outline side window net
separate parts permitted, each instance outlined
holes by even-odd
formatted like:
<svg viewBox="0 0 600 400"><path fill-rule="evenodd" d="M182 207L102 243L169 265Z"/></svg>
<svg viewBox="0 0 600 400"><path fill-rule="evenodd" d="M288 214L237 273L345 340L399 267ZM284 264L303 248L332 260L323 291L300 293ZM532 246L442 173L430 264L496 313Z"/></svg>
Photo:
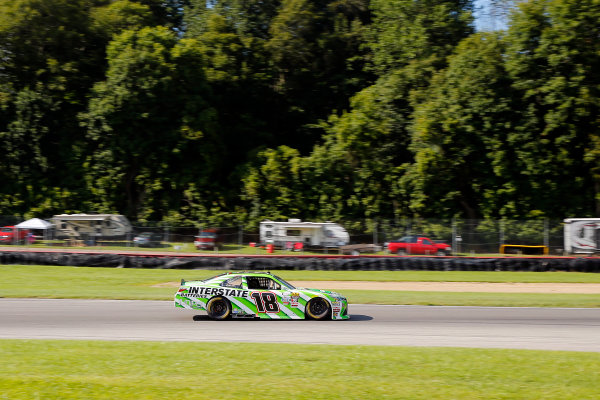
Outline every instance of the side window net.
<svg viewBox="0 0 600 400"><path fill-rule="evenodd" d="M276 282L269 278L265 277L246 277L248 289L261 290L280 290L281 286Z"/></svg>

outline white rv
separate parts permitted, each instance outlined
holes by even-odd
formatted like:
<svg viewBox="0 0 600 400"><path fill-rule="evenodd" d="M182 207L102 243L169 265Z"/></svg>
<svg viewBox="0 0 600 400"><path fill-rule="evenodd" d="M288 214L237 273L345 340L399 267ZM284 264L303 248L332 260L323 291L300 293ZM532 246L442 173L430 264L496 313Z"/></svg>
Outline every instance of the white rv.
<svg viewBox="0 0 600 400"><path fill-rule="evenodd" d="M594 253L600 251L600 218L570 218L564 220L564 248L567 253Z"/></svg>
<svg viewBox="0 0 600 400"><path fill-rule="evenodd" d="M57 238L81 239L98 238L102 238L106 239L113 238L123 238L132 232L132 226L126 217L122 215L110 214L62 214L51 217L51 222L55 225Z"/></svg>
<svg viewBox="0 0 600 400"><path fill-rule="evenodd" d="M324 247L339 247L349 243L349 234L341 225L331 222L303 222L299 219L290 219L286 222L280 222L265 220L260 223L260 242L264 244L272 244L277 247L286 248L290 244L301 243L305 246Z"/></svg>

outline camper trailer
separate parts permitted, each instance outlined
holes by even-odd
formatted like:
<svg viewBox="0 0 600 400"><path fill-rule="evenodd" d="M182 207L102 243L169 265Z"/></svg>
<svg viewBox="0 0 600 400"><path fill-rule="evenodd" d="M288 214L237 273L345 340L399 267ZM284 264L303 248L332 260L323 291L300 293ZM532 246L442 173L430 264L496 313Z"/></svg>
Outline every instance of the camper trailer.
<svg viewBox="0 0 600 400"><path fill-rule="evenodd" d="M305 247L339 247L349 243L349 234L341 225L331 222L303 222L299 219L290 219L286 222L280 222L265 220L260 223L260 241L264 244L272 244L276 247L285 248L292 244L301 243Z"/></svg>
<svg viewBox="0 0 600 400"><path fill-rule="evenodd" d="M590 254L600 251L600 218L570 218L564 220L564 248L566 253L585 253Z"/></svg>
<svg viewBox="0 0 600 400"><path fill-rule="evenodd" d="M57 238L62 239L70 239L85 240L94 238L111 239L122 239L132 232L132 226L126 217L122 215L110 214L62 214L60 215L55 215L51 218L51 222L55 225Z"/></svg>

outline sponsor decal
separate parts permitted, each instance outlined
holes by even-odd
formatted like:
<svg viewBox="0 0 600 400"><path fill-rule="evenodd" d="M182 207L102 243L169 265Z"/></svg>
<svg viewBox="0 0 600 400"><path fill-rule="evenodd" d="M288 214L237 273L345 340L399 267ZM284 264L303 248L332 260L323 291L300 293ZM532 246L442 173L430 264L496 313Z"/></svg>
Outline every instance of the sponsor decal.
<svg viewBox="0 0 600 400"><path fill-rule="evenodd" d="M197 297L220 296L243 297L249 297L249 291L239 289L221 288L197 287L190 287L186 296L189 297Z"/></svg>
<svg viewBox="0 0 600 400"><path fill-rule="evenodd" d="M298 301L300 297L300 294L298 293L291 293L290 298L290 305L296 307L298 306Z"/></svg>
<svg viewBox="0 0 600 400"><path fill-rule="evenodd" d="M282 295L282 303L285 305L289 305L293 307L297 307L299 305L298 302L300 297L300 293L291 292L293 293L286 293Z"/></svg>
<svg viewBox="0 0 600 400"><path fill-rule="evenodd" d="M341 313L342 309L342 305L341 301L337 300L336 300L332 302L332 310L335 316L339 315Z"/></svg>

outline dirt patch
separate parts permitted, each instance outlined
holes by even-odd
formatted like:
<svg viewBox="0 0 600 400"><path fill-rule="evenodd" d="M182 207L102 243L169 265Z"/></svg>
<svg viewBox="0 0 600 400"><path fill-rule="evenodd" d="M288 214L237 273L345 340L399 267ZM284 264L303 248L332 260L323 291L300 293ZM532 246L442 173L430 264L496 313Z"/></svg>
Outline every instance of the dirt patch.
<svg viewBox="0 0 600 400"><path fill-rule="evenodd" d="M562 293L585 294L600 294L600 284L596 283L499 283L477 282L382 282L360 281L293 281L292 284L298 287L339 290L376 290L399 291L427 291L450 292L484 292L507 293ZM180 282L167 282L154 285L152 287L178 287Z"/></svg>

